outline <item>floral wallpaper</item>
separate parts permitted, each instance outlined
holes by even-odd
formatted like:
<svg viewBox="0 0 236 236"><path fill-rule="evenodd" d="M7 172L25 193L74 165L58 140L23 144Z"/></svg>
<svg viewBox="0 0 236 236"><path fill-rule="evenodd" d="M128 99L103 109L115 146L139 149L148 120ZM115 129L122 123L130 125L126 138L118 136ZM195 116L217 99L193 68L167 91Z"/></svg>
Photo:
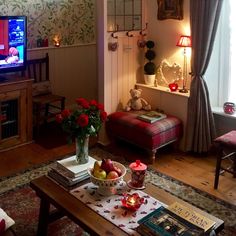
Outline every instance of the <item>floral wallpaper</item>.
<svg viewBox="0 0 236 236"><path fill-rule="evenodd" d="M71 45L76 44L91 43L95 41L95 0L0 0L0 15L27 15L27 24L28 48L34 48L41 45L36 43L40 41L46 41L49 46L53 46L53 39L56 35L61 41L61 45Z"/></svg>

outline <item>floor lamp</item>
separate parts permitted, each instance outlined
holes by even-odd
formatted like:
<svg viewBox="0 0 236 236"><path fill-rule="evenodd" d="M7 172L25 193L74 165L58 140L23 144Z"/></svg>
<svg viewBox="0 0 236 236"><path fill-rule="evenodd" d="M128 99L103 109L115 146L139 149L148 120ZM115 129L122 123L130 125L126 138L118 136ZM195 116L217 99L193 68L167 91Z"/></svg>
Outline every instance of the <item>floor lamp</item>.
<svg viewBox="0 0 236 236"><path fill-rule="evenodd" d="M189 36L182 35L179 39L176 45L176 46L181 47L185 48L184 49L184 55L183 72L183 85L182 89L179 90L179 92L183 93L187 93L188 91L188 89L186 89L187 79L187 60L186 49L187 47L191 47L191 37Z"/></svg>

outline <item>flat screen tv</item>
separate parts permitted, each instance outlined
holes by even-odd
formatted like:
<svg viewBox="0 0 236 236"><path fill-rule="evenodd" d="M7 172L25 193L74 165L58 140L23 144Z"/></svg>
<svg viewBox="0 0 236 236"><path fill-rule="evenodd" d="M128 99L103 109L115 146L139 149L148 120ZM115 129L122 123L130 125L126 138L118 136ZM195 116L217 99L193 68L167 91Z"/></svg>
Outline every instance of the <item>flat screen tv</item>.
<svg viewBox="0 0 236 236"><path fill-rule="evenodd" d="M0 79L4 77L3 73L13 72L23 70L25 69L27 57L27 20L26 16L0 16Z"/></svg>

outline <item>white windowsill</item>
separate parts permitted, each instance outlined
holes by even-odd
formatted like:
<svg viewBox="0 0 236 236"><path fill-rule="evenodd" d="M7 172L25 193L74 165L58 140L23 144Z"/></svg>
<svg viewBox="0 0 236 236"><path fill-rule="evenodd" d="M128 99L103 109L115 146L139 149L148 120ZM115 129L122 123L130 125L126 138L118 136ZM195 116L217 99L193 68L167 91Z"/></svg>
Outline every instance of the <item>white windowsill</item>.
<svg viewBox="0 0 236 236"><path fill-rule="evenodd" d="M236 119L236 113L232 114L232 115L224 113L223 108L221 107L212 107L212 111L214 114L221 115L222 116L231 118Z"/></svg>
<svg viewBox="0 0 236 236"><path fill-rule="evenodd" d="M144 84L140 83L136 83L137 86L142 87L149 88L151 89L160 91L165 92L171 94L177 95L179 96L183 96L188 98L190 96L190 92L186 93L181 93L177 91L173 92L171 92L169 88L163 86L159 86L159 84L157 87Z"/></svg>

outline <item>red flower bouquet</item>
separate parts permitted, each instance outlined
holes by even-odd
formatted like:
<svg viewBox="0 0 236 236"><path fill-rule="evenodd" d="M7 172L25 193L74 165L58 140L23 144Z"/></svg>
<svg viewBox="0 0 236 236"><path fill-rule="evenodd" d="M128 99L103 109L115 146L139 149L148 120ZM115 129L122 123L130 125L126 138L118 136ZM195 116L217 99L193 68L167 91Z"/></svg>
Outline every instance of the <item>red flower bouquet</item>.
<svg viewBox="0 0 236 236"><path fill-rule="evenodd" d="M78 164L83 164L89 162L88 149L88 142L89 136L96 136L101 128L102 124L107 118L107 114L104 110L104 106L95 100L88 101L83 98L77 98L76 102L78 106L78 109L72 111L68 109L63 110L61 113L56 116L56 121L62 125L63 130L69 134L69 141L75 138L76 146L76 160Z"/></svg>
<svg viewBox="0 0 236 236"><path fill-rule="evenodd" d="M97 100L93 100L89 101L83 98L78 98L77 97L76 102L78 105L78 109L72 111L68 109L63 110L61 113L56 116L56 121L62 125L63 130L67 132L70 136L71 140L73 138L78 138L82 139L88 136L96 136L99 131L101 127L103 122L107 119L107 114L104 110L104 106L96 101Z"/></svg>

